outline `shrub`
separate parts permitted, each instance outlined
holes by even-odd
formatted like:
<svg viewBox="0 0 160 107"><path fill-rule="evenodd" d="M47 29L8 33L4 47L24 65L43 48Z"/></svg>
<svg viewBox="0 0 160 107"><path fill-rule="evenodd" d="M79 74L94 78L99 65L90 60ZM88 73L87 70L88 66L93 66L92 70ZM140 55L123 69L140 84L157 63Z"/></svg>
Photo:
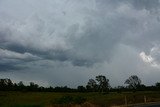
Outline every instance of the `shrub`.
<svg viewBox="0 0 160 107"><path fill-rule="evenodd" d="M69 104L73 103L73 97L71 96L63 96L55 101L57 102L55 103L62 104Z"/></svg>
<svg viewBox="0 0 160 107"><path fill-rule="evenodd" d="M72 97L74 96L70 96L66 95L68 96L62 96L62 97L55 100L54 103L59 104L81 104L85 102L86 100L86 98L80 96Z"/></svg>
<svg viewBox="0 0 160 107"><path fill-rule="evenodd" d="M79 96L77 97L75 97L74 102L74 103L78 104L82 104L82 103L86 102L86 98Z"/></svg>

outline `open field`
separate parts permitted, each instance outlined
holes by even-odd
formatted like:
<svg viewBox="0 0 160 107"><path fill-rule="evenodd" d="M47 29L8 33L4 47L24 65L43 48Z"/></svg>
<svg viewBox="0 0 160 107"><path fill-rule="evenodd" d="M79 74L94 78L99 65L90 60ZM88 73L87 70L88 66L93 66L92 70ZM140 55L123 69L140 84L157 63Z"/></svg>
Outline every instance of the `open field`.
<svg viewBox="0 0 160 107"><path fill-rule="evenodd" d="M85 102L102 106L102 107L107 106L120 105L124 105L125 103L125 97L128 104L139 103L144 103L146 96L146 102L155 102L160 101L160 92L153 92L149 91L151 92L139 92L133 93L131 92L115 93L110 92L109 94L102 93L104 94L98 93L63 93L45 92L0 92L0 107L51 107L51 105L60 104L65 104L76 103L73 101L81 102L79 103ZM72 99L78 99L76 100L72 101L74 100ZM80 101L83 100L82 102Z"/></svg>

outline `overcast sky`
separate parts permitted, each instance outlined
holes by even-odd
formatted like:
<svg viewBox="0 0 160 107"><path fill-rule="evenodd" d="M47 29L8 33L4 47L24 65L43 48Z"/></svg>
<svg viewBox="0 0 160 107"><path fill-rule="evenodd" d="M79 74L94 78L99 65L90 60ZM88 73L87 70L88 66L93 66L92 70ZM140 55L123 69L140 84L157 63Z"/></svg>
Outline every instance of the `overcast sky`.
<svg viewBox="0 0 160 107"><path fill-rule="evenodd" d="M16 82L21 80L28 82L32 81L41 85L48 86L50 85L55 86L63 86L76 87L79 85L86 85L89 78L95 78L96 75L105 75L110 81L111 86L124 85L124 81L131 75L138 75L141 79L143 84L148 85L153 85L157 82L160 82L160 0L0 0L0 78L9 78Z"/></svg>

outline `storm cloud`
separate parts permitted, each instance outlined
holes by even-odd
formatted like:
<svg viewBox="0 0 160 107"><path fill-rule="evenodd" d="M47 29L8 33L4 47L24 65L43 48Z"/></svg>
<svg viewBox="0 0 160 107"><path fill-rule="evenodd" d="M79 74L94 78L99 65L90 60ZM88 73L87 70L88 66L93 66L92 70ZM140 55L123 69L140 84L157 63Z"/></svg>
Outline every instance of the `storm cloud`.
<svg viewBox="0 0 160 107"><path fill-rule="evenodd" d="M39 82L41 80L47 81L47 84L76 86L76 84L85 84L88 79L100 74L102 74L111 77L113 85L123 84L124 79L133 74L141 76L145 83L152 84L155 82L160 81L156 75L159 74L160 64L160 29L160 4L159 0L91 0L46 0L0 0L0 69L1 77L9 76L15 80L20 79L27 81L31 80ZM148 79L155 75L155 79L150 83ZM118 77L121 81L116 81ZM151 71L153 75L149 75ZM28 76L24 78L25 74Z"/></svg>

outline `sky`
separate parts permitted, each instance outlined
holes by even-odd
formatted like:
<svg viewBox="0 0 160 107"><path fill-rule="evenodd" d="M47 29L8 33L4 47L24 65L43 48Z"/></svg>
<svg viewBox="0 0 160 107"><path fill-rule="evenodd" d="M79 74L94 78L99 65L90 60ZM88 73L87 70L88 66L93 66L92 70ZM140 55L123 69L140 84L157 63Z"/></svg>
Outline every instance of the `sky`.
<svg viewBox="0 0 160 107"><path fill-rule="evenodd" d="M148 85L153 85L157 82L160 82L160 0L0 0L0 78L9 78L14 82L23 81L27 83L32 81L43 86L63 86L76 87L81 84L85 86L90 78L94 78L98 75L105 75L110 81L111 86L124 85L124 81L131 75L136 75L141 79L143 84Z"/></svg>

